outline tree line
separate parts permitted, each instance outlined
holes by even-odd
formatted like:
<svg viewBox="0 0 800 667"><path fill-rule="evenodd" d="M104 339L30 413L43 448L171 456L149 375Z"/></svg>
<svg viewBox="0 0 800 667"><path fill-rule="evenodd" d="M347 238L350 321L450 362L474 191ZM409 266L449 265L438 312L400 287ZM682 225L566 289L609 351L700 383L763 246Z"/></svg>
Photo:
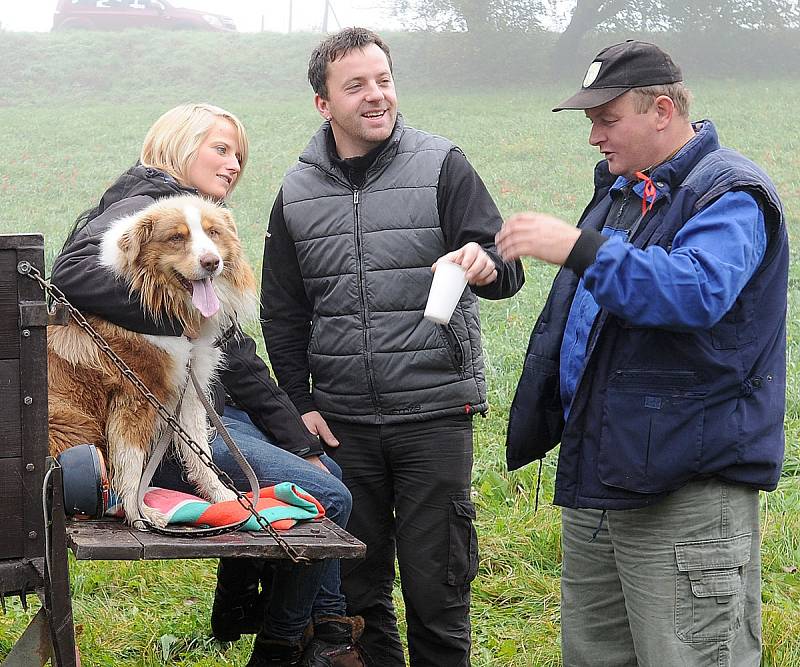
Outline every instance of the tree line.
<svg viewBox="0 0 800 667"><path fill-rule="evenodd" d="M455 31L472 33L476 38L493 33L538 33L555 30L559 32L551 52L550 65L556 74L574 69L579 46L586 35L591 32L668 33L694 33L698 38L711 37L716 38L742 31L768 33L784 30L796 30L800 25L800 2L795 0L479 0L386 0L395 16L409 29L433 31Z"/></svg>

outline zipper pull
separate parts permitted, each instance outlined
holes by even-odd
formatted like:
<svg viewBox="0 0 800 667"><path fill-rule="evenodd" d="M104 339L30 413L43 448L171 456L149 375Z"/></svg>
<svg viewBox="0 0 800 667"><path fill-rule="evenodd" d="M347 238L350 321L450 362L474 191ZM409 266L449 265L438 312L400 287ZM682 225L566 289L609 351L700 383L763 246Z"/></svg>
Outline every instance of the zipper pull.
<svg viewBox="0 0 800 667"><path fill-rule="evenodd" d="M355 190L353 194L354 201L354 205L358 205L359 203L359 198L360 192L359 190Z"/></svg>

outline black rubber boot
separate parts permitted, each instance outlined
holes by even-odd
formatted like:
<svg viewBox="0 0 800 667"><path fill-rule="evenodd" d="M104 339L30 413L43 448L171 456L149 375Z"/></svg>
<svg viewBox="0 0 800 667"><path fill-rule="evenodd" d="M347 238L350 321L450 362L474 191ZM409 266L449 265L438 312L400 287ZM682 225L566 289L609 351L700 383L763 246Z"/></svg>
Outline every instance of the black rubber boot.
<svg viewBox="0 0 800 667"><path fill-rule="evenodd" d="M317 619L314 623L313 637L305 651L304 657L305 661L304 667L366 667L363 653L357 642L364 630L364 620L359 616L352 617L334 616L328 616Z"/></svg>
<svg viewBox="0 0 800 667"><path fill-rule="evenodd" d="M263 637L259 635L254 643L253 651L246 667L303 667L303 646L301 642L291 642Z"/></svg>
<svg viewBox="0 0 800 667"><path fill-rule="evenodd" d="M304 650L310 638L311 626L309 625L300 641L288 641L267 635L263 630L258 633L255 639L251 656L246 667L305 667Z"/></svg>
<svg viewBox="0 0 800 667"><path fill-rule="evenodd" d="M263 560L246 558L236 559L227 558L219 561L216 587L210 622L212 635L220 642L232 642L240 639L242 634L254 634L259 631L263 617L264 600L267 594L259 594L259 583L264 567Z"/></svg>

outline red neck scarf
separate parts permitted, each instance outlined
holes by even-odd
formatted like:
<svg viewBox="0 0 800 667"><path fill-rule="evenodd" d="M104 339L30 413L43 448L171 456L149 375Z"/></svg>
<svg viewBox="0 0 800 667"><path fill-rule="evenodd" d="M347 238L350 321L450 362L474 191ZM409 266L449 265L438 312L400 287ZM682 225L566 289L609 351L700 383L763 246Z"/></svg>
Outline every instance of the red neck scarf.
<svg viewBox="0 0 800 667"><path fill-rule="evenodd" d="M657 196L657 189L650 176L640 171L636 171L635 176L644 182L644 186L642 200L642 216L652 209Z"/></svg>

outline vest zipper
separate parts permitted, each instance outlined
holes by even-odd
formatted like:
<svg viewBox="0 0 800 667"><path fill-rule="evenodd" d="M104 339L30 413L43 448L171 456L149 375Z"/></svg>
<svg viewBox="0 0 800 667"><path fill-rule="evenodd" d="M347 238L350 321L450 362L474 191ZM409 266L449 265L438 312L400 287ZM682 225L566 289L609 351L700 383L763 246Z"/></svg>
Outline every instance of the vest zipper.
<svg viewBox="0 0 800 667"><path fill-rule="evenodd" d="M587 338L583 370L576 384L572 405L570 407L570 416L572 415L575 404L575 400L579 394L579 390L583 381L586 369L588 365L601 329L607 317L601 307L590 328L589 334ZM625 186L623 197L615 218L613 229L618 231L620 222L622 221L624 211L630 197L633 188ZM626 231L626 235L630 235L630 229ZM634 226L638 226L640 219ZM606 226L604 221L603 227Z"/></svg>
<svg viewBox="0 0 800 667"><path fill-rule="evenodd" d="M360 198L360 191L354 188L353 195L354 229L356 256L357 275L361 305L361 318L363 337L365 371L372 402L380 422L382 421L378 398L374 385L371 363L370 338L368 329L367 302L363 264L359 210Z"/></svg>
<svg viewBox="0 0 800 667"><path fill-rule="evenodd" d="M614 229L618 229L623 216L624 211L629 199L631 190L626 185L624 192L622 201L620 202L620 206L617 212L616 218L614 224Z"/></svg>
<svg viewBox="0 0 800 667"><path fill-rule="evenodd" d="M456 332L451 323L445 325L441 325L441 331L448 354L455 369L461 378L465 380L464 361L464 350Z"/></svg>

